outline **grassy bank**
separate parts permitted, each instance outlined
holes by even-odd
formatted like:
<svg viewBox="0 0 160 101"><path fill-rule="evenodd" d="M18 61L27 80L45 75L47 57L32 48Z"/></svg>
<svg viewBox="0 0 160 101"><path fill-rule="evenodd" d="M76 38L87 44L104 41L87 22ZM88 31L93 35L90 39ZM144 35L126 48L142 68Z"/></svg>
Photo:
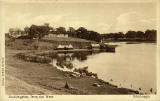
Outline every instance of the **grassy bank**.
<svg viewBox="0 0 160 101"><path fill-rule="evenodd" d="M50 64L41 62L27 61L25 61L16 57L14 57L18 54L24 54L28 57L33 58L37 61L38 61L45 58L40 57L38 58L36 57L41 55L37 53L42 53L47 49L41 50L35 50L34 47L34 41L30 44L24 45L24 42L29 41L31 40L15 40L11 41L12 45L11 46L9 41L6 41L6 70L6 93L9 94L60 94L134 94L139 92L130 89L122 88L118 88L117 86L113 85L108 82L104 82L104 81L97 78L94 78L90 76L86 76L76 77L72 76L70 72L67 72L61 71L55 67ZM49 47L50 43L52 43L53 42L46 42L46 46L42 46L45 47ZM67 80L69 87L68 89L64 87L66 83ZM93 84L98 84L102 86L96 86ZM51 44L51 48L53 47L52 44ZM21 57L22 58L26 59L24 58L26 57ZM42 44L40 45L45 45L43 44ZM14 81L16 80L17 82ZM18 86L17 84L18 81Z"/></svg>
<svg viewBox="0 0 160 101"><path fill-rule="evenodd" d="M92 41L84 40L85 39L71 38L54 38L50 39L42 39L38 40L28 39L6 39L6 41L5 45L10 48L12 49L23 50L21 49L26 50L36 50L34 49L39 50L52 50L56 49L59 44L67 44L71 43L74 48L77 49L86 49L89 45L90 47L90 45Z"/></svg>

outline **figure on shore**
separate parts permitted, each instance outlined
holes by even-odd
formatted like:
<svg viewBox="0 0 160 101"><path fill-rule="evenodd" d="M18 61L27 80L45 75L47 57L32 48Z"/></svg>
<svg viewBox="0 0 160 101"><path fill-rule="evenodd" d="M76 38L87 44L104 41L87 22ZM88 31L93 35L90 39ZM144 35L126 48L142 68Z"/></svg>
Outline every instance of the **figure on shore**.
<svg viewBox="0 0 160 101"><path fill-rule="evenodd" d="M151 94L153 91L152 87L150 90Z"/></svg>
<svg viewBox="0 0 160 101"><path fill-rule="evenodd" d="M70 88L67 81L66 82L64 88L69 89Z"/></svg>

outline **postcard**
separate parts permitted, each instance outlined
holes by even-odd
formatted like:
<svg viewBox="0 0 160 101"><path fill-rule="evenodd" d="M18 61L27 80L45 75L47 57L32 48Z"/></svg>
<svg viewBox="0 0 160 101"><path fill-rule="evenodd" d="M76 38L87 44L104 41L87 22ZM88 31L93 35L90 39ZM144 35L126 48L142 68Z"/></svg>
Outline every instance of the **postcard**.
<svg viewBox="0 0 160 101"><path fill-rule="evenodd" d="M159 45L159 41L158 37L160 20L159 21L160 1L158 0L79 0L2 0L0 2L0 24L1 28L0 32L1 38L0 47L1 81L1 93L0 97L1 101L37 101L41 100L52 101L73 101L77 100L82 101L144 101L160 101L159 92Z"/></svg>

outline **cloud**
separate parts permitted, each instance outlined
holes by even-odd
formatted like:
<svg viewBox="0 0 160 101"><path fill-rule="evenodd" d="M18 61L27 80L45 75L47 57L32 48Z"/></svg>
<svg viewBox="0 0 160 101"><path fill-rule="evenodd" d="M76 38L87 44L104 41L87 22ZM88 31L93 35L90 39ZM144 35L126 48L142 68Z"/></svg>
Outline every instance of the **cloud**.
<svg viewBox="0 0 160 101"><path fill-rule="evenodd" d="M137 12L125 12L127 13L123 13L116 17L112 19L112 22L108 21L108 19L98 20L95 19L97 18L93 18L85 16L78 15L70 13L63 13L55 14L57 13L42 15L38 14L26 13L15 13L10 16L5 16L5 31L8 32L8 29L11 28L18 27L22 29L26 26L29 26L33 24L41 25L45 23L46 22L50 23L50 25L54 27L58 27L62 26L67 28L68 27L73 27L76 29L80 27L84 27L88 29L89 30L93 30L102 33L113 32L117 32L121 31L125 32L129 30L141 30L143 31L147 29L151 29L156 28L156 19L154 18L148 18ZM109 22L111 23L108 23Z"/></svg>
<svg viewBox="0 0 160 101"><path fill-rule="evenodd" d="M102 33L103 33L107 32L110 27L111 26L107 23L103 22L100 22L96 24L93 28L94 30L99 32Z"/></svg>
<svg viewBox="0 0 160 101"><path fill-rule="evenodd" d="M144 19L140 20L141 23L152 24L154 24L152 23L156 24L156 19Z"/></svg>
<svg viewBox="0 0 160 101"><path fill-rule="evenodd" d="M17 28L22 28L23 26L28 25L31 19L28 18L30 18L30 14L28 13L22 14L18 13L14 13L14 15L9 16L5 16L4 23L5 21L5 29L3 29L7 32L9 28L17 27L15 28L19 27Z"/></svg>
<svg viewBox="0 0 160 101"><path fill-rule="evenodd" d="M121 31L125 32L129 30L141 30L143 31L147 29L151 29L156 28L156 19L154 18L150 19L152 18L148 19L142 16L142 14L135 12L126 12L128 13L124 13L118 16L115 23L112 23L114 24L110 27L109 31L112 31L116 32Z"/></svg>
<svg viewBox="0 0 160 101"><path fill-rule="evenodd" d="M6 17L5 20L5 31L7 32L9 28L12 28L17 27L22 29L26 26L29 26L33 24L41 25L47 22L53 25L58 25L62 24L63 26L63 18L69 16L69 14L57 14L43 15L39 15L33 16L32 14L28 13L23 13L25 14L19 13L15 13L15 14L8 17L9 16L4 16Z"/></svg>
<svg viewBox="0 0 160 101"><path fill-rule="evenodd" d="M51 14L49 15L41 15L37 16L33 19L33 23L38 24L39 23L43 24L44 22L55 23L61 22L65 16L66 17L70 15L68 14Z"/></svg>

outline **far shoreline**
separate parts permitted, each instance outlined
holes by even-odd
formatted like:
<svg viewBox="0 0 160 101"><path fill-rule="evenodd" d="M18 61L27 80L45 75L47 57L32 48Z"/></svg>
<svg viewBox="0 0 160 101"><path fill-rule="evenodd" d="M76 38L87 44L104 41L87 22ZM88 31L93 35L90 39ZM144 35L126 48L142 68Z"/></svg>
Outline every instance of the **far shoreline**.
<svg viewBox="0 0 160 101"><path fill-rule="evenodd" d="M129 42L133 42L134 44L134 42L139 43L153 43L157 44L157 42L155 41L150 41L138 40L105 40L107 41L103 41L107 43L112 42L127 42L125 43Z"/></svg>

